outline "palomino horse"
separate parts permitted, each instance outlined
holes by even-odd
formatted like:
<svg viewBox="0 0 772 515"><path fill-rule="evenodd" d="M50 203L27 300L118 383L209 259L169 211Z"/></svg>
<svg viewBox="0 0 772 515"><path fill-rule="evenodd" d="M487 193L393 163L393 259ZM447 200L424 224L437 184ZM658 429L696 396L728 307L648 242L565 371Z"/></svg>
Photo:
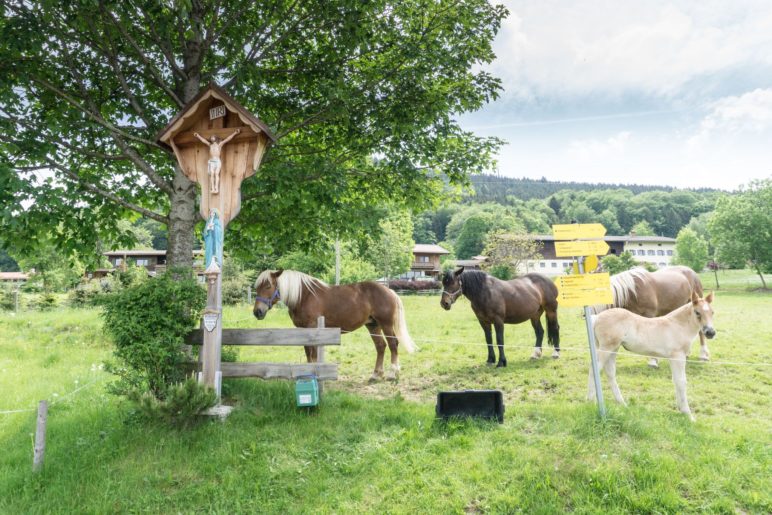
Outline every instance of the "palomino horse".
<svg viewBox="0 0 772 515"><path fill-rule="evenodd" d="M442 278L443 290L440 304L444 309L449 310L457 298L462 294L470 300L472 308L484 332L488 350L487 364L492 364L496 361L492 342L491 323L495 327L499 358L496 367L503 367L507 365L504 349L504 324L517 324L530 319L536 335L536 343L532 359L539 359L543 353L541 348L544 332L540 317L546 311L548 343L554 346L552 358L559 358L559 327L557 315L557 288L553 282L541 274L531 273L510 281L503 281L480 271L465 271L459 269L453 272L447 271Z"/></svg>
<svg viewBox="0 0 772 515"><path fill-rule="evenodd" d="M255 284L257 294L253 314L261 321L270 308L280 300L287 306L295 327L316 328L318 316L324 316L326 325L330 327L339 327L342 331L352 332L365 324L376 347L377 356L372 380L384 377L383 363L386 346L390 349L393 379L398 376L400 368L398 354L398 346L401 342L409 353L414 352L415 346L407 330L402 303L397 294L381 284L373 282L365 282L336 286L331 286L320 280L300 272L288 270L266 270L259 275ZM306 357L310 363L317 360L316 347L305 347Z"/></svg>
<svg viewBox="0 0 772 515"><path fill-rule="evenodd" d="M623 308L642 316L650 318L665 315L680 307L690 299L693 292L702 297L703 289L700 279L692 269L684 266L671 266L652 273L642 268L635 268L612 276L611 280L614 302L613 306L595 306L591 308L597 313L611 307ZM700 359L704 361L709 360L709 351L704 334L699 332L701 346ZM650 366L655 367L659 366L655 357L648 362Z"/></svg>
<svg viewBox="0 0 772 515"><path fill-rule="evenodd" d="M625 404L617 383L615 363L617 351L622 346L632 352L669 359L676 395L676 400L679 410L694 420L688 404L686 392L686 358L689 354L692 341L700 330L708 338L713 338L716 333L713 327L713 311L711 306L714 296L712 292L703 299L693 292L689 302L665 316L653 318L646 318L621 308L614 308L600 313L595 321L593 330L599 351L599 368L605 371L613 394L617 402ZM594 375L590 367L588 389L588 399L592 401L594 394Z"/></svg>

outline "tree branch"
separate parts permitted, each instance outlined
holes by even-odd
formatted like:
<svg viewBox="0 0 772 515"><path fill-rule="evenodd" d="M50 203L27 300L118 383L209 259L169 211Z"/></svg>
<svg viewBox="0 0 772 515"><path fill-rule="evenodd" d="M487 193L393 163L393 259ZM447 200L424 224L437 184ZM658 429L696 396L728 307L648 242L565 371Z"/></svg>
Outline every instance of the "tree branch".
<svg viewBox="0 0 772 515"><path fill-rule="evenodd" d="M153 124L152 120L147 117L143 108L129 86L120 66L117 55L117 53L112 39L106 33L102 38L108 60L119 82L124 93L127 97L131 106L143 121L146 127L150 128ZM90 21L88 21L92 31L100 37Z"/></svg>
<svg viewBox="0 0 772 515"><path fill-rule="evenodd" d="M140 59L143 63L155 82L179 107L183 107L184 103L180 99L168 86L159 74L159 70L155 67L136 42L128 33L119 21L115 18L111 12L106 11L111 20L135 51Z"/></svg>
<svg viewBox="0 0 772 515"><path fill-rule="evenodd" d="M121 136L127 139L153 147L163 150L165 150L155 142L127 133L105 120L101 116L82 106L78 101L68 94L47 81L39 78L32 78L31 80L36 83L55 94L99 124L114 134Z"/></svg>
<svg viewBox="0 0 772 515"><path fill-rule="evenodd" d="M164 224L169 224L169 218L155 212L127 201L112 193L104 190L94 184L87 182L77 173L62 166L49 158L44 158L50 168L57 169L88 190L135 212Z"/></svg>

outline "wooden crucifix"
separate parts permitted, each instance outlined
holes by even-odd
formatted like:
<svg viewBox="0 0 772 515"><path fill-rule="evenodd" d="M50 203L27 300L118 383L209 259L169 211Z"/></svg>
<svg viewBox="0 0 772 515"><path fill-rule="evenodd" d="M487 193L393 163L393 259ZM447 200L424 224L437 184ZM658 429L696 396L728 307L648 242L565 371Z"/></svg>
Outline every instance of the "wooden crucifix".
<svg viewBox="0 0 772 515"><path fill-rule="evenodd" d="M216 389L219 397L221 385L221 346L222 338L221 271L223 263L223 248L224 232L227 225L241 210L241 182L255 173L266 150L276 139L267 126L217 86L210 83L175 116L158 136L158 142L172 149L182 170L188 178L202 186L199 207L201 217L206 221L204 232L207 285L207 303L202 322L204 329L201 381Z"/></svg>

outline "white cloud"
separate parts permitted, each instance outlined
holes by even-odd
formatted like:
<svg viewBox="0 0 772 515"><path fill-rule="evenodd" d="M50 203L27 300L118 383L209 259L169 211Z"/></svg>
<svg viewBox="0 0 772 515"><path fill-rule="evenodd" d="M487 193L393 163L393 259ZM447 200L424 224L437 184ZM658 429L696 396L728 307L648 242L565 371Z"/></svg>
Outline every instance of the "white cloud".
<svg viewBox="0 0 772 515"><path fill-rule="evenodd" d="M628 131L623 131L604 140L595 139L581 140L574 140L569 143L568 157L584 160L605 159L622 156L630 139L631 133Z"/></svg>
<svg viewBox="0 0 772 515"><path fill-rule="evenodd" d="M772 1L700 2L653 0L643 2L632 0L567 2L563 0L519 1L506 2L511 13L496 43L497 58L492 71L503 78L506 93L521 98L535 98L543 96L640 93L648 95L671 96L681 92L691 80L744 67L772 66L772 38L768 35L772 22Z"/></svg>
<svg viewBox="0 0 772 515"><path fill-rule="evenodd" d="M738 96L730 96L719 99L710 105L710 111L701 122L698 132L686 142L690 151L701 151L705 145L717 137L726 138L742 134L757 133L763 133L772 129L772 89L757 89Z"/></svg>

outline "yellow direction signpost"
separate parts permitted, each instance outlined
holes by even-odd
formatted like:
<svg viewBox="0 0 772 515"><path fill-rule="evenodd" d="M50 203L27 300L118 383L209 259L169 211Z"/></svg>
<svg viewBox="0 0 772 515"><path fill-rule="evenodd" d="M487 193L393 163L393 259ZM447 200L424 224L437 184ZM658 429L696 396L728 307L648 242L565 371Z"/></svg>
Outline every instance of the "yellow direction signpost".
<svg viewBox="0 0 772 515"><path fill-rule="evenodd" d="M569 241L565 242L555 241L555 249L556 257L583 256L589 256L606 255L610 247L604 240L591 240L589 241Z"/></svg>
<svg viewBox="0 0 772 515"><path fill-rule="evenodd" d="M579 239L602 238L606 233L606 229L601 223L592 223L588 224L558 224L552 225L554 240L570 240Z"/></svg>
<svg viewBox="0 0 772 515"><path fill-rule="evenodd" d="M613 297L608 273L586 274L586 270L594 270L597 265L597 256L606 254L610 247L601 238L607 233L603 224L594 223L590 224L560 224L552 226L555 240L585 240L583 241L555 241L555 257L566 257L571 256L575 258L573 275L561 276L555 281L558 288L558 302L560 306L584 307L584 314L590 349L591 365L600 415L604 418L606 413L600 381L596 350L589 305L598 304L613 304Z"/></svg>
<svg viewBox="0 0 772 515"><path fill-rule="evenodd" d="M556 283L558 290L558 301L560 306L565 306L578 307L596 304L613 304L613 297L610 284L610 278L608 273L598 273L596 274L585 274L561 276L557 278Z"/></svg>

